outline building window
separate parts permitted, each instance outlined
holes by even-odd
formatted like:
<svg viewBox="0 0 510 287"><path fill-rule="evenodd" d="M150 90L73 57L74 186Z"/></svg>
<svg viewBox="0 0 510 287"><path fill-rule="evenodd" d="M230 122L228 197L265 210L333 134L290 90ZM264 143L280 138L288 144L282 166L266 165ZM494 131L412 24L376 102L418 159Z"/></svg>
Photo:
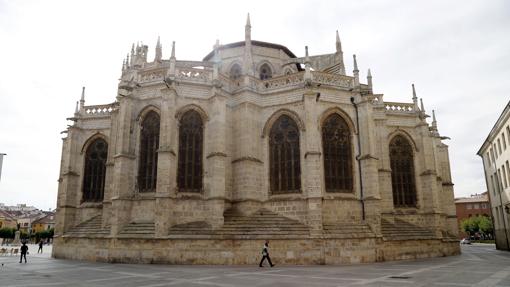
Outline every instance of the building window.
<svg viewBox="0 0 510 287"><path fill-rule="evenodd" d="M506 150L506 141L504 131L501 136L501 137L503 144L503 149Z"/></svg>
<svg viewBox="0 0 510 287"><path fill-rule="evenodd" d="M472 205L471 204L467 204L466 207L468 209L472 209Z"/></svg>
<svg viewBox="0 0 510 287"><path fill-rule="evenodd" d="M201 192L203 184L203 180L202 176L203 172L203 123L200 115L197 111L190 110L183 115L180 122L179 133L179 144L178 167L178 185L179 191L190 192Z"/></svg>
<svg viewBox="0 0 510 287"><path fill-rule="evenodd" d="M332 114L326 119L322 128L322 139L324 159L324 166L326 189L327 192L352 192L353 186L352 160L351 143L351 134L348 126L344 119L337 114Z"/></svg>
<svg viewBox="0 0 510 287"><path fill-rule="evenodd" d="M299 134L299 129L295 122L288 115L281 115L273 125L270 132L269 142L270 164L270 186L272 194L293 193L300 192L301 186L301 182Z"/></svg>
<svg viewBox="0 0 510 287"><path fill-rule="evenodd" d="M241 78L242 72L240 65L236 63L236 64L233 65L230 70L230 79L234 80L235 81L239 80Z"/></svg>
<svg viewBox="0 0 510 287"><path fill-rule="evenodd" d="M259 70L260 78L262 80L264 80L272 78L272 71L268 64L267 65L266 63L262 65Z"/></svg>
<svg viewBox="0 0 510 287"><path fill-rule="evenodd" d="M500 156L502 152L501 143L500 139L497 139L498 148L499 154Z"/></svg>
<svg viewBox="0 0 510 287"><path fill-rule="evenodd" d="M399 135L392 139L389 146L391 171L393 196L394 207L412 207L416 206L416 190L415 183L414 164L412 147L408 140Z"/></svg>
<svg viewBox="0 0 510 287"><path fill-rule="evenodd" d="M497 176L499 181L498 186L499 188L499 192L501 192L503 187L503 185L501 173L501 169L498 169L497 172Z"/></svg>
<svg viewBox="0 0 510 287"><path fill-rule="evenodd" d="M157 170L158 155L160 128L160 117L155 111L151 111L144 118L141 125L140 150L138 180L139 192L156 192Z"/></svg>
<svg viewBox="0 0 510 287"><path fill-rule="evenodd" d="M496 161L495 160L493 149L491 146L490 151L492 162Z"/></svg>
<svg viewBox="0 0 510 287"><path fill-rule="evenodd" d="M479 203L475 203L473 208L476 209L480 209L480 207Z"/></svg>
<svg viewBox="0 0 510 287"><path fill-rule="evenodd" d="M508 183L506 173L506 169L504 165L502 165L502 174L504 186L506 188L508 187Z"/></svg>
<svg viewBox="0 0 510 287"><path fill-rule="evenodd" d="M493 143L493 147L496 160L497 159L499 155L498 152L497 148L496 143Z"/></svg>
<svg viewBox="0 0 510 287"><path fill-rule="evenodd" d="M86 150L85 159L85 164L83 184L83 189L82 202L98 202L103 200L106 170L106 165L108 149L107 143L103 139L99 138L91 143Z"/></svg>
<svg viewBox="0 0 510 287"><path fill-rule="evenodd" d="M488 164L489 167L491 164L489 152L487 152L486 157Z"/></svg>
<svg viewBox="0 0 510 287"><path fill-rule="evenodd" d="M508 142L510 145L510 127L508 126L506 127L507 135Z"/></svg>
<svg viewBox="0 0 510 287"><path fill-rule="evenodd" d="M508 159L506 162L506 174L509 185L510 185L510 165Z"/></svg>

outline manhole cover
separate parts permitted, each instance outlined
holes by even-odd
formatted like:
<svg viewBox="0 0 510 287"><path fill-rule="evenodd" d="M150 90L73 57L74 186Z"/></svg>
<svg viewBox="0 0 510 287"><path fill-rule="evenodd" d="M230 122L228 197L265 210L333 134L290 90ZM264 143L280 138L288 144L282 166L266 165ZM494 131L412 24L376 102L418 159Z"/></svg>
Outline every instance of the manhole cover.
<svg viewBox="0 0 510 287"><path fill-rule="evenodd" d="M406 276L391 276L388 278L397 279L409 279L412 277Z"/></svg>

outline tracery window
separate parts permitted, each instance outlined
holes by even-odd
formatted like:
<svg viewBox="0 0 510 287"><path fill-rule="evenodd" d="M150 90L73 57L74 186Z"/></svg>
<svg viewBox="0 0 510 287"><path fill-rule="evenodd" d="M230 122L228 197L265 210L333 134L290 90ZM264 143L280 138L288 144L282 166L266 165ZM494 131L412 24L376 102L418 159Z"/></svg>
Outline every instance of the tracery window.
<svg viewBox="0 0 510 287"><path fill-rule="evenodd" d="M82 202L98 202L103 201L106 170L106 165L108 150L108 145L105 140L98 138L91 143L87 148L85 156L85 163L83 183L83 189Z"/></svg>
<svg viewBox="0 0 510 287"><path fill-rule="evenodd" d="M197 111L190 110L183 115L180 122L179 133L179 144L178 167L178 187L180 191L191 192L201 192L203 180L202 178L203 170L202 160L203 150L203 123L200 115Z"/></svg>
<svg viewBox="0 0 510 287"><path fill-rule="evenodd" d="M324 165L326 189L327 192L352 192L353 188L352 158L351 145L351 134L348 126L344 119L339 114L331 114L326 120L322 128L322 139L324 159Z"/></svg>
<svg viewBox="0 0 510 287"><path fill-rule="evenodd" d="M299 135L299 129L295 122L288 115L281 115L273 125L270 131L269 141L270 157L270 186L272 194L293 193L300 192L301 186L301 181Z"/></svg>
<svg viewBox="0 0 510 287"><path fill-rule="evenodd" d="M272 78L272 71L268 64L266 63L262 65L259 70L260 79L263 80L269 79Z"/></svg>
<svg viewBox="0 0 510 287"><path fill-rule="evenodd" d="M393 197L394 207L416 207L416 193L414 169L413 150L411 145L407 139L399 135L392 139L389 146L391 170Z"/></svg>
<svg viewBox="0 0 510 287"><path fill-rule="evenodd" d="M140 146L139 168L138 173L138 186L140 192L156 192L157 170L158 155L160 128L160 116L155 112L151 110L144 118L141 125Z"/></svg>
<svg viewBox="0 0 510 287"><path fill-rule="evenodd" d="M230 78L233 80L239 80L241 78L242 72L240 65L236 63L236 64L233 65L230 70Z"/></svg>

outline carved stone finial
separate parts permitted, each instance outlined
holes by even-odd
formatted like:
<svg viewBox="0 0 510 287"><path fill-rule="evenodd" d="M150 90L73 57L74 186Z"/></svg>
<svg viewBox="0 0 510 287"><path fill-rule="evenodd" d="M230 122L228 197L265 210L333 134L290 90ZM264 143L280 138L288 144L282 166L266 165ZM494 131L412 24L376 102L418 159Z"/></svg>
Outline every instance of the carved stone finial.
<svg viewBox="0 0 510 287"><path fill-rule="evenodd" d="M357 61L355 53L353 56L354 68L353 72L359 72Z"/></svg>
<svg viewBox="0 0 510 287"><path fill-rule="evenodd" d="M85 101L85 87L82 87L82 92L80 102L80 110L84 107Z"/></svg>
<svg viewBox="0 0 510 287"><path fill-rule="evenodd" d="M251 30L250 17L248 12L245 28L245 41L247 42L251 41Z"/></svg>
<svg viewBox="0 0 510 287"><path fill-rule="evenodd" d="M175 59L175 41L172 42L171 58L171 59Z"/></svg>
<svg viewBox="0 0 510 287"><path fill-rule="evenodd" d="M76 114L80 113L79 112L79 107L78 109L79 105L79 102L77 101L76 100L75 113Z"/></svg>
<svg viewBox="0 0 510 287"><path fill-rule="evenodd" d="M424 107L423 100L424 99L420 98L420 108L423 113L425 113L425 108Z"/></svg>
<svg viewBox="0 0 510 287"><path fill-rule="evenodd" d="M162 47L160 41L160 36L158 36L157 42L155 50L155 57L154 61L157 62L161 62L162 58Z"/></svg>
<svg viewBox="0 0 510 287"><path fill-rule="evenodd" d="M336 30L336 51L337 53L342 52L341 42L340 39L338 30Z"/></svg>
<svg viewBox="0 0 510 287"><path fill-rule="evenodd" d="M368 69L367 78L368 87L371 92L373 89L372 78L371 71L372 70Z"/></svg>
<svg viewBox="0 0 510 287"><path fill-rule="evenodd" d="M354 87L359 87L360 84L359 79L359 71L357 63L356 55L354 53L353 57L354 65L353 73L354 77Z"/></svg>

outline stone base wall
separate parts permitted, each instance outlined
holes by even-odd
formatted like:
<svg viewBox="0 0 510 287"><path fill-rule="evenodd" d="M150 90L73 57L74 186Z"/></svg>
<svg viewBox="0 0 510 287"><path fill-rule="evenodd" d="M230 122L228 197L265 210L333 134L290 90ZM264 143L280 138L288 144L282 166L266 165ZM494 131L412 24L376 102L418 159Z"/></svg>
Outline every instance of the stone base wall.
<svg viewBox="0 0 510 287"><path fill-rule="evenodd" d="M197 239L129 239L103 238L81 238L55 237L52 256L56 258L117 263L153 263L176 264L211 264L218 265L243 264L254 265L259 263L264 240L241 239L229 240ZM270 240L270 249L272 261L277 265L324 264L343 264L364 263L455 255L460 254L459 241L426 240L398 241L385 241L381 239L366 238L364 239L280 239Z"/></svg>
<svg viewBox="0 0 510 287"><path fill-rule="evenodd" d="M501 250L509 250L510 252L510 249L507 242L507 235L510 242L510 230L507 230L506 235L505 234L505 229L495 229L495 235L496 249Z"/></svg>

